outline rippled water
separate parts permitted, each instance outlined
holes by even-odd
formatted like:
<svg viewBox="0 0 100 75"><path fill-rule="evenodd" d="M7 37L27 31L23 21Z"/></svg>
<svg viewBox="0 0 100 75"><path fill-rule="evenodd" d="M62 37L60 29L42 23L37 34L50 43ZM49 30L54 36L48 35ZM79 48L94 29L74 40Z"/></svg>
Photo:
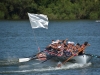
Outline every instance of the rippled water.
<svg viewBox="0 0 100 75"><path fill-rule="evenodd" d="M100 23L97 23L93 20L80 20L62 21L51 21L50 20L48 29L41 29L43 28L36 29L32 29L30 24L28 20L26 21L0 21L0 74L21 75L99 75L100 69L100 58L93 58L90 63L85 64L69 63L68 63L60 68L58 68L56 67L57 63L50 60L47 61L43 63L40 62L42 61L36 60L32 60L28 62L24 63L20 63L18 62L18 58L27 57L34 55L38 52L38 51L37 47L39 46L41 50L44 50L47 45L50 44L52 39L57 40L55 39L60 39L62 40L67 38L71 41L74 41L75 43L79 43L81 44L87 41L92 45L86 49L86 53L91 54L98 55L99 57L100 53ZM34 34L35 32L35 36Z"/></svg>

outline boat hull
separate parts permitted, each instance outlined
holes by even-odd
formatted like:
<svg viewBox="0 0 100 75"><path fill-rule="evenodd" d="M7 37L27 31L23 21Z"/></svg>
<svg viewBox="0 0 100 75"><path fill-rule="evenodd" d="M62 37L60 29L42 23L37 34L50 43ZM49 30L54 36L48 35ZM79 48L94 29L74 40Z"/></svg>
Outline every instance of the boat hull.
<svg viewBox="0 0 100 75"><path fill-rule="evenodd" d="M89 62L90 62L90 61L92 57L93 56L91 56L84 54L85 55L80 55L72 57L68 62L75 63L85 64ZM70 57L61 57L55 56L51 59L54 61L58 61L56 62L60 61L63 62L69 58Z"/></svg>

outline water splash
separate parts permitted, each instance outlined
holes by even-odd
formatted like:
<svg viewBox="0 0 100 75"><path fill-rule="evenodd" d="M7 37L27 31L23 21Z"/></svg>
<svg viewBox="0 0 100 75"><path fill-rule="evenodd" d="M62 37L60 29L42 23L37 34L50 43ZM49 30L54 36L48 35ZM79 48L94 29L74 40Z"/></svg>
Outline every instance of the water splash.
<svg viewBox="0 0 100 75"><path fill-rule="evenodd" d="M17 58L15 59L16 58L12 59L0 60L0 66L8 66L12 65L17 64L19 63Z"/></svg>
<svg viewBox="0 0 100 75"><path fill-rule="evenodd" d="M13 71L15 70L9 71L1 71L0 73L24 73L33 72L37 72L50 71L63 70L72 69L79 68L83 68L87 67L91 65L91 62L86 64L82 64L74 63L75 64L69 63L65 65L62 65L62 67L52 67L50 66L46 68L42 68L34 69L23 70L25 69L21 70L17 70Z"/></svg>
<svg viewBox="0 0 100 75"><path fill-rule="evenodd" d="M75 64L70 63L62 66L62 69L71 69L80 68L84 68L89 66L93 63L90 62L86 64L82 64L74 63Z"/></svg>

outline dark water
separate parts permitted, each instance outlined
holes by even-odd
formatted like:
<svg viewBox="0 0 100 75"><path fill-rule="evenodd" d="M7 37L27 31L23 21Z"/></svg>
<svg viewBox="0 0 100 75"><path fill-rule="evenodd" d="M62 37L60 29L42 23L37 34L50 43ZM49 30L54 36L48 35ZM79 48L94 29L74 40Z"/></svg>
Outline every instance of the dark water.
<svg viewBox="0 0 100 75"><path fill-rule="evenodd" d="M19 63L17 58L28 57L32 55L35 55L38 51L37 47L39 46L41 50L45 50L43 49L49 44L50 44L52 39L57 40L55 39L59 39L62 40L67 38L71 41L74 41L75 43L79 43L81 44L87 41L92 45L86 49L86 53L91 54L98 55L99 57L100 53L100 23L96 23L95 20L82 20L64 21L51 21L50 20L48 29L41 29L43 28L35 29L33 30L28 20L26 21L0 21L0 75L21 75L99 75L100 71L100 58L93 58L90 63L84 64L86 65L78 64L73 64L69 63L63 66L61 67L63 68L57 68L55 67L57 63L54 62L49 60L47 62L43 63L41 63L41 61L36 60L32 60L28 62L24 63ZM34 34L35 32L35 36Z"/></svg>

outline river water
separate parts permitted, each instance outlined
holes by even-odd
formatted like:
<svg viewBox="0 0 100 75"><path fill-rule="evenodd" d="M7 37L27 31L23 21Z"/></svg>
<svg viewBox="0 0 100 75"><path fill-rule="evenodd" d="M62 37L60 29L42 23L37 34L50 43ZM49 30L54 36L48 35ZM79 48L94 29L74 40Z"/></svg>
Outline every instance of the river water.
<svg viewBox="0 0 100 75"><path fill-rule="evenodd" d="M71 63L67 63L60 68L58 68L56 67L57 63L54 62L49 60L43 63L40 62L42 61L36 60L32 60L28 62L23 63L19 63L18 60L19 58L28 57L34 55L38 52L38 46L40 47L41 51L44 50L47 45L51 43L52 40L56 40L58 39L62 40L68 38L69 41L75 41L73 42L82 44L86 41L88 41L91 45L88 47L87 47L85 52L89 54L98 55L99 57L100 53L100 23L95 22L95 20L78 20L60 21L50 21L49 24L48 29L39 28L37 29L32 29L30 24L29 20L19 21L13 21L4 20L0 21L0 75L22 75L99 75L100 71L100 58L92 58L92 59L89 63L82 65L84 64Z"/></svg>

